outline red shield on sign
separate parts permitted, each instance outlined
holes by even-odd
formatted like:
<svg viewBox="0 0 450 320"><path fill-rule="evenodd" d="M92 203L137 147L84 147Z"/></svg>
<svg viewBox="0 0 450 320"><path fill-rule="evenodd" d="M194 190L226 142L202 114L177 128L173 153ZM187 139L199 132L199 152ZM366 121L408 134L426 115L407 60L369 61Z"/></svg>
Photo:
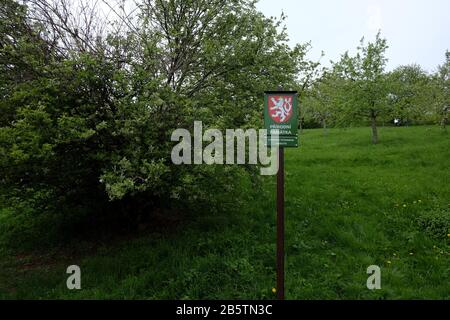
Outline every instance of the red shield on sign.
<svg viewBox="0 0 450 320"><path fill-rule="evenodd" d="M284 123L288 121L291 117L293 112L292 104L293 96L288 96L275 95L273 96L268 96L268 112L270 117L277 123Z"/></svg>

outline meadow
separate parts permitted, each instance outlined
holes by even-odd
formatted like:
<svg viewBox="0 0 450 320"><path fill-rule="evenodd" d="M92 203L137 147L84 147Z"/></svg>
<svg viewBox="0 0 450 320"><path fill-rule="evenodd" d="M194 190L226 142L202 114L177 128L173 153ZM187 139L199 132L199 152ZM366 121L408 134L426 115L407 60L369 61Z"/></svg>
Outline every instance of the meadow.
<svg viewBox="0 0 450 320"><path fill-rule="evenodd" d="M376 146L370 143L370 128L322 129L304 130L300 137L300 148L286 150L285 156L286 266L286 299L450 299L450 249L450 135L433 126L414 127L383 127L379 129L380 141ZM249 190L245 202L236 210L213 214L205 212L196 213L194 218L181 221L175 228L146 231L109 241L83 241L62 247L32 250L11 250L0 240L0 299L274 299L275 295L272 290L275 285L275 177L264 177L264 190ZM66 267L72 263L81 267L82 290L66 289ZM370 264L381 267L381 290L367 290L367 268ZM0 230L11 215L4 209L0 214Z"/></svg>

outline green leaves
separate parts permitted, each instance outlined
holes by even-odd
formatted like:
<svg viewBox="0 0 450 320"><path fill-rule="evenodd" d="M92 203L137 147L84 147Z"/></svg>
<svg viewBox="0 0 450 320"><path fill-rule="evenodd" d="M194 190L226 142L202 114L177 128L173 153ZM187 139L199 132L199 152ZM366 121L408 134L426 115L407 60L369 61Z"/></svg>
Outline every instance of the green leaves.
<svg viewBox="0 0 450 320"><path fill-rule="evenodd" d="M85 140L93 136L96 132L96 131L88 127L86 119L78 117L68 116L64 115L57 119L57 126L59 130L59 137L58 135L59 142L67 142L79 140Z"/></svg>
<svg viewBox="0 0 450 320"><path fill-rule="evenodd" d="M391 112L392 116L407 121L419 121L424 120L429 104L433 100L429 90L429 75L418 65L400 66L390 73L387 79L389 87L389 102L392 108Z"/></svg>
<svg viewBox="0 0 450 320"><path fill-rule="evenodd" d="M388 48L386 39L382 38L380 33L378 33L374 42L365 43L364 38L361 39L356 55L352 57L347 52L342 56L340 61L333 64L333 73L341 80L338 92L342 101L339 107L339 113L342 118L348 121L349 119L370 120L372 127L372 142L376 144L378 140L377 129L377 119L386 115L387 109L387 95L386 76L384 71L387 60L385 56L386 49Z"/></svg>
<svg viewBox="0 0 450 320"><path fill-rule="evenodd" d="M257 183L255 168L226 166L175 166L170 159L172 146L169 135L177 128L191 129L195 120L203 121L205 127L215 127L220 129L258 127L262 125L262 92L283 85L287 88L296 88L297 73L300 69L307 74L312 66L304 59L309 45L299 45L291 49L281 20L267 18L256 9L253 1L236 0L192 1L173 0L141 3L132 28L99 38L93 48L91 39L78 39L84 43L70 44L78 38L61 29L60 36L68 37L62 51L46 35L57 35L59 26L45 20L39 26L30 22L31 13L16 10L15 2L9 0L7 10L0 10L1 43L0 50L0 109L5 112L0 113L0 167L2 174L1 187L25 199L34 193L47 195L38 197L44 204L51 203L60 208L70 208L81 203L87 209L108 207L111 200L116 204L139 204L150 201L165 203L176 200L186 206L224 207L233 193L233 205L238 206L245 192L235 186L245 179ZM25 187L30 191L27 195L16 191Z"/></svg>
<svg viewBox="0 0 450 320"><path fill-rule="evenodd" d="M100 182L105 184L108 195L111 200L119 199L123 198L126 194L135 194L144 191L150 191L156 195L160 194L163 183L163 175L169 171L168 167L161 162L143 160L141 163L134 163L126 158L121 158L113 168L102 175L100 179Z"/></svg>

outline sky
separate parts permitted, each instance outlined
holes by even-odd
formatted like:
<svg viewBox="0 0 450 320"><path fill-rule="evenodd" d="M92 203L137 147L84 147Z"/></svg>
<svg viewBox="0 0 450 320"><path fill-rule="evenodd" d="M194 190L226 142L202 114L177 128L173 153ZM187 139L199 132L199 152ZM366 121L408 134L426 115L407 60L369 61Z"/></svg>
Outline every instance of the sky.
<svg viewBox="0 0 450 320"><path fill-rule="evenodd" d="M287 17L285 22L291 45L311 41L313 48L309 55L309 59L318 60L322 50L326 55L320 60L324 65L329 66L329 60L337 61L346 50L353 54L362 37L369 41L373 41L378 30L381 30L381 35L386 38L389 46L386 55L388 59L387 70L392 70L398 66L415 63L420 64L426 71L433 72L439 64L443 63L446 49L450 50L450 0L260 0L256 7L267 16L280 16L283 11Z"/></svg>

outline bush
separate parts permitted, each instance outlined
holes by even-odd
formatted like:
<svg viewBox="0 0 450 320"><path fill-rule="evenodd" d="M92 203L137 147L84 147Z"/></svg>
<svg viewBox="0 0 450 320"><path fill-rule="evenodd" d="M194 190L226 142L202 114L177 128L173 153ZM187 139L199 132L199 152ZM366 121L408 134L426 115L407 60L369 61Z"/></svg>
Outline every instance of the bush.
<svg viewBox="0 0 450 320"><path fill-rule="evenodd" d="M198 207L218 207L224 193L238 202L246 194L237 187L244 175L255 183L256 168L221 166L174 166L171 161L171 133L178 128L192 129L194 120L203 120L204 127L225 128L261 127L262 123L262 92L282 84L294 88L295 73L304 56L306 46L288 47L286 33L278 31L279 22L266 18L248 1L191 2L191 10L183 10L185 17L175 20L166 17L179 14L178 6L185 6L184 1L175 1L167 8L161 1L151 10L142 10L139 21L140 27L98 38L94 44L89 37L81 39L83 32L62 30L58 24L42 15L37 24L34 15L45 7L29 11L14 1L7 0L0 13L0 67L2 71L0 78L0 186L4 200L1 205L22 221L14 226L33 224L24 221L46 217L79 214L117 217L127 215L132 219L160 207L181 206L185 208ZM55 33L58 38L62 33L67 39L55 47Z"/></svg>

